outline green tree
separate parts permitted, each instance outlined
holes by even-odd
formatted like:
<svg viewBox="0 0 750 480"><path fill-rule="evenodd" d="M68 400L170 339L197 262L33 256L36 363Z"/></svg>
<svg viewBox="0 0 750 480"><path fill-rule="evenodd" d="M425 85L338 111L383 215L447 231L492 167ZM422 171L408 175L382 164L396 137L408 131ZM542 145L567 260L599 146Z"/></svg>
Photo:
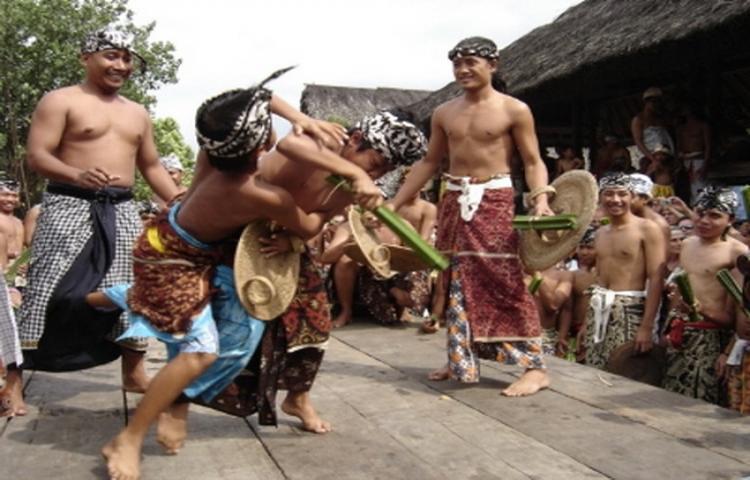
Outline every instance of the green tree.
<svg viewBox="0 0 750 480"><path fill-rule="evenodd" d="M180 60L176 58L174 46L169 42L148 41L156 23L139 26L132 22L133 13L127 6L127 0L0 0L0 167L21 182L24 199L28 204L39 192L41 180L26 168L24 147L33 109L43 94L51 90L80 82L83 77L83 70L78 60L81 41L88 33L115 23L135 37L134 48L146 59L148 66L146 72L134 74L121 94L150 108L155 104L154 91L168 83L176 83Z"/></svg>
<svg viewBox="0 0 750 480"><path fill-rule="evenodd" d="M182 180L183 185L189 185L195 165L195 159L193 151L185 141L179 129L178 123L172 117L167 117L154 120L154 137L158 152L160 156L165 156L173 153L179 157L184 169ZM151 198L152 193L150 188L142 177L138 173L134 190L136 199L141 200L146 200Z"/></svg>

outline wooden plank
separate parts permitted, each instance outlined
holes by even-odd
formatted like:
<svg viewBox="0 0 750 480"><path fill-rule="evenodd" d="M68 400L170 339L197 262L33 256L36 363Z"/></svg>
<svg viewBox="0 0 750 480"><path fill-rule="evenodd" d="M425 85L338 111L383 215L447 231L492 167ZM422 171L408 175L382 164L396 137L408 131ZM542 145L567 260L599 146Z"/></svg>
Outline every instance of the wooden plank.
<svg viewBox="0 0 750 480"><path fill-rule="evenodd" d="M605 478L600 474L539 442L466 405L441 395L432 388L401 373L362 353L333 340L324 365L324 374L319 383L332 390L364 417L388 433L406 449L428 464L439 466L441 473L453 478L494 478L495 473L501 478L544 478L548 479L591 478Z"/></svg>
<svg viewBox="0 0 750 480"><path fill-rule="evenodd" d="M425 383L499 421L608 476L615 478L733 478L750 469L748 464L681 440L671 435L617 414L577 400L552 389L529 398L511 399L498 397L499 390L516 378L508 372L514 369L503 367L483 368L483 381L479 385L467 386L452 382L428 382L425 377L427 372L445 361L444 340L443 335L430 337L416 336L409 331L397 331L375 327L367 326L336 331L336 337L410 376L416 380ZM553 381L560 381L556 378L553 364Z"/></svg>
<svg viewBox="0 0 750 480"><path fill-rule="evenodd" d="M10 420L0 440L1 459L0 464L0 478L20 478L97 479L106 477L106 469L99 453L101 447L123 427L122 401L119 386L119 361L111 364L82 372L52 374L36 372L27 386L26 392L31 414ZM198 407L190 409L190 437L178 456L166 456L150 434L143 447L142 473L145 478L160 480L183 478L219 478L236 480L247 479L283 479L282 475L257 438L244 421L206 409ZM149 363L151 370L158 369L163 363L161 350L156 350L156 357ZM129 395L132 408L140 396Z"/></svg>

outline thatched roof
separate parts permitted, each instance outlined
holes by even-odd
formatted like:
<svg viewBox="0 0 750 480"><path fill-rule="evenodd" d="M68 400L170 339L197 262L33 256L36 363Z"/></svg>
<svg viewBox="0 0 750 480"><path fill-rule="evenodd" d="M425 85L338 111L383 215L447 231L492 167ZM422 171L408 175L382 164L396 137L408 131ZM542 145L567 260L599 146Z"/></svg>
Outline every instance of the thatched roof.
<svg viewBox="0 0 750 480"><path fill-rule="evenodd" d="M643 83L666 72L701 66L709 66L731 62L738 58L750 56L750 0L587 0L568 9L552 23L536 28L501 51L501 68L511 94L522 97L545 95L548 99L579 92L590 98L597 96L604 98L616 87L621 95L623 88L640 89ZM450 84L422 101L407 107L423 122L437 105L459 94L460 90L455 84Z"/></svg>
<svg viewBox="0 0 750 480"><path fill-rule="evenodd" d="M315 118L340 121L352 125L365 115L381 110L390 110L417 102L427 96L431 92L423 90L409 90L390 88L357 88L320 85L307 85L301 95L301 111Z"/></svg>

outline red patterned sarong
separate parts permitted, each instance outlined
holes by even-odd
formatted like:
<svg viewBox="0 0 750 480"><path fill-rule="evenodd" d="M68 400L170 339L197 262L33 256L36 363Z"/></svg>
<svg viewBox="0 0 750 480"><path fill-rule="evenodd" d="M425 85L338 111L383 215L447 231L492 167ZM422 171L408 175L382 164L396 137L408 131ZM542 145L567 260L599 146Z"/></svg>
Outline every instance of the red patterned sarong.
<svg viewBox="0 0 750 480"><path fill-rule="evenodd" d="M522 265L518 256L519 236L512 228L511 223L514 213L513 192L511 188L484 190L481 204L471 220L467 222L460 217L459 191L447 191L441 202L439 211L437 247L442 251L451 251L453 255L451 265L453 272L443 275L446 293L450 291L449 283L452 278L459 282L473 342L501 342L536 339L541 335L540 322L534 301L524 285ZM456 300L451 294L448 299L449 305Z"/></svg>

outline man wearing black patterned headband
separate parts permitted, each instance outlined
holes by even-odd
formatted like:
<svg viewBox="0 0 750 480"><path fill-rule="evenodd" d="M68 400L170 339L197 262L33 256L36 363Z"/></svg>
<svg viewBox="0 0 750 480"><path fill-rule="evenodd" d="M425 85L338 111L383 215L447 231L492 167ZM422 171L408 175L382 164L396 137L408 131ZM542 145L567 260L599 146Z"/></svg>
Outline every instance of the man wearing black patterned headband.
<svg viewBox="0 0 750 480"><path fill-rule="evenodd" d="M739 281L739 275L734 270L738 256L747 253L748 248L744 243L725 235L729 229L739 202L736 193L729 189L708 187L700 191L694 205L696 217L694 235L683 240L679 257L678 268L686 273L695 296L695 315L691 315L691 309L683 301L676 301L667 318L667 366L663 380L663 387L667 390L718 404L720 397L721 377L714 367L722 348L722 330L729 330L734 326L736 310L731 299L716 277L717 272L722 269L732 270Z"/></svg>
<svg viewBox="0 0 750 480"><path fill-rule="evenodd" d="M265 324L247 314L237 298L232 269L221 263L230 262L234 255L229 246L242 227L257 220L270 220L286 228L296 236L307 240L323 227L323 214L303 212L288 192L263 180L257 172L258 159L273 146L274 137L271 128L271 113L276 113L293 123L296 131L317 132L319 141L343 141L343 130L325 122L317 122L295 110L265 87L265 83L287 71L281 69L255 87L229 91L208 99L199 108L196 117L197 136L200 147L193 182L184 197L157 216L137 239L132 253L134 261L134 283L114 286L88 296L87 301L98 307L116 306L129 312L131 326L120 338L155 337L167 345L169 362L153 379L128 426L102 449L112 478L138 478L140 447L151 424L159 418L157 439L168 453L176 453L185 441L189 400L211 403L247 364L259 343ZM358 198L368 207L379 202L379 191L364 173L342 160L321 162L334 173L354 179L361 192ZM305 136L318 150L317 141Z"/></svg>
<svg viewBox="0 0 750 480"><path fill-rule="evenodd" d="M635 216L630 209L634 193L633 185L628 175L617 173L601 179L599 184L601 205L610 222L598 229L595 241L597 279L591 290L590 308L580 338L585 338L586 364L604 369L613 350L627 342L634 341L636 350L640 352L647 352L652 348L655 323L662 292L666 255L665 239L658 225L651 220Z"/></svg>
<svg viewBox="0 0 750 480"><path fill-rule="evenodd" d="M456 83L463 89L463 95L441 105L433 112L431 134L426 156L415 164L392 203L396 209L413 196L436 174L444 159L449 159L447 192L442 201L438 222L438 248L454 252L450 272L443 272L442 283L447 296L446 321L448 328L448 362L446 366L431 373L429 377L434 380L453 378L462 382L479 382L479 358L489 358L525 367L522 377L501 393L510 396L530 395L548 386L549 380L542 355L539 316L533 299L523 285L523 269L518 254L518 235L511 227L514 194L510 177L512 157L517 151L523 161L526 181L531 190L529 195L534 215L550 215L546 196L552 192L548 184L548 173L541 158L532 115L528 106L503 92L503 85L498 82L498 49L493 41L481 37L471 37L459 42L448 54Z"/></svg>
<svg viewBox="0 0 750 480"><path fill-rule="evenodd" d="M0 178L0 233L5 235L7 242L7 256L9 260L13 260L20 254L23 247L24 237L24 229L23 222L15 216L15 211L19 205L19 186L16 181L6 178Z"/></svg>
<svg viewBox="0 0 750 480"><path fill-rule="evenodd" d="M112 28L92 33L82 43L80 61L86 73L82 84L50 91L40 100L32 117L27 148L29 166L49 180L35 234L25 296L19 317L19 332L28 367L58 371L85 368L111 360L122 354L123 387L128 391L143 392L149 382L142 362L147 344L142 341L120 342L118 349L111 341L127 328L126 316L89 311L83 299L89 291L132 280L131 247L142 227L132 191L137 168L159 197L172 199L179 191L159 162L149 113L144 107L117 94L134 70L133 53L128 37ZM89 336L74 335L69 322L85 318L84 323L92 327Z"/></svg>

